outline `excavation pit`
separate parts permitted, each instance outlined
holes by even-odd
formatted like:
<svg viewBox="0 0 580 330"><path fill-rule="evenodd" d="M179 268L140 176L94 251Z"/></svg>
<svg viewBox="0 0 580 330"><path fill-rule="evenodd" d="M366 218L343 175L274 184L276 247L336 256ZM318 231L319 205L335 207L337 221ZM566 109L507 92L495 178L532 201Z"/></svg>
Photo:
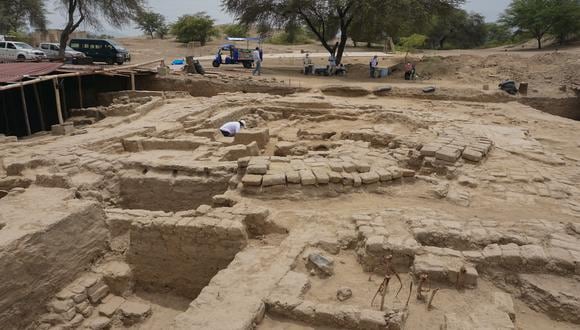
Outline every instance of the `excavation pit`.
<svg viewBox="0 0 580 330"><path fill-rule="evenodd" d="M538 112L526 105L495 100L443 100L405 96L377 97L373 95L350 98L324 96L320 92L252 86L254 94L222 88L222 83L204 85L196 78L194 84L166 79L154 91L102 93L99 107L77 111L76 130L68 136L42 135L0 146L3 151L0 190L10 192L0 200L0 239L12 239L1 273L10 299L0 315L0 325L82 327L103 322L115 329L136 328L198 329L339 328L428 328L461 324L474 330L490 324L505 328L545 329L552 328L573 329L579 320L554 311L565 304L563 290L552 285L565 282L567 294L577 299L578 251L578 188L576 122ZM385 275L387 256L404 283L398 296L398 281L392 276L385 299L385 313L370 303ZM428 274L433 288L439 288L431 312L415 295L420 274ZM218 130L225 122L245 119L249 127L236 138L223 138ZM308 261L314 252L334 261L333 271L322 276ZM17 282L22 277L40 285L29 287ZM407 310L405 306L411 282L414 286ZM174 86L187 93L171 93ZM34 271L40 264L48 271ZM551 304L536 303L550 298Z"/></svg>

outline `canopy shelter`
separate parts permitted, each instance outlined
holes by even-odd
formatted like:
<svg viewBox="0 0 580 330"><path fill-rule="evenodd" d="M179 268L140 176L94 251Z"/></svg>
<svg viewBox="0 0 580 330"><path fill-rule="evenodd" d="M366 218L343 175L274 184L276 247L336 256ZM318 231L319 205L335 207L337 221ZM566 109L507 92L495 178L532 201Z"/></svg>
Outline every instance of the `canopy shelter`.
<svg viewBox="0 0 580 330"><path fill-rule="evenodd" d="M251 41L255 41L259 43L257 44L261 44L263 39L259 37L227 37L226 40L236 42L241 42L246 41L246 45L248 49L249 47L250 40Z"/></svg>
<svg viewBox="0 0 580 330"><path fill-rule="evenodd" d="M35 77L49 74L55 71L63 65L62 63L39 62L41 63L8 63L0 64L0 84L13 83L18 82L26 78L31 77Z"/></svg>

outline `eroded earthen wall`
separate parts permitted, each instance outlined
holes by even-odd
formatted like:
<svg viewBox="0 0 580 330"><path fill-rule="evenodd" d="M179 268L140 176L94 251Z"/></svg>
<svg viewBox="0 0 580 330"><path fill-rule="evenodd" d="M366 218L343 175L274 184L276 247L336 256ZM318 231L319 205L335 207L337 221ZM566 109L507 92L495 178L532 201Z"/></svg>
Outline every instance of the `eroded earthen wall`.
<svg viewBox="0 0 580 330"><path fill-rule="evenodd" d="M241 220L236 218L230 219L222 219L206 216L198 217L183 217L141 218L137 221L132 221L129 231L130 240L127 255L127 259L132 268L137 285L147 290L158 291L171 291L175 294L194 299L219 270L226 268L238 252L246 246L247 240L247 233Z"/></svg>
<svg viewBox="0 0 580 330"><path fill-rule="evenodd" d="M83 271L105 250L108 233L105 226L104 213L98 204L77 201L70 210L61 209L62 218L53 222L50 226L43 228L38 224L38 229L16 239L7 236L18 233L7 227L4 233L0 231L0 290L0 329L22 329L29 325L36 317L44 312L47 300L53 296L65 285L71 282ZM21 226L21 230L31 230L23 226L35 226L34 221ZM10 210L6 210L10 215Z"/></svg>

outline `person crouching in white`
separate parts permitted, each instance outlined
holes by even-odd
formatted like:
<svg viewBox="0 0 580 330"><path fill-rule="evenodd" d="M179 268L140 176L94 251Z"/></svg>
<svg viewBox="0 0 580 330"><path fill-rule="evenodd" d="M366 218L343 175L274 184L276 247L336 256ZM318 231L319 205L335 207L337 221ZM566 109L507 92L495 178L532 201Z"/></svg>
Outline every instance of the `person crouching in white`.
<svg viewBox="0 0 580 330"><path fill-rule="evenodd" d="M246 124L244 120L239 120L241 121L233 122L228 122L224 124L224 125L220 127L220 131L224 137L233 137L238 133L240 132L242 128L246 128Z"/></svg>

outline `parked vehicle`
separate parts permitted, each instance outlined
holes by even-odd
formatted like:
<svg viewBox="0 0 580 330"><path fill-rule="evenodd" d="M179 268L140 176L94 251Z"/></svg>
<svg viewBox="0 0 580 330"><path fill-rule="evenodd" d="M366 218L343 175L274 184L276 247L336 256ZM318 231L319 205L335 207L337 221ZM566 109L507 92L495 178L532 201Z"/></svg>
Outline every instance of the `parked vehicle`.
<svg viewBox="0 0 580 330"><path fill-rule="evenodd" d="M57 43L39 43L39 49L45 53L49 59L58 59L59 55L60 45ZM75 50L67 46L65 49L64 57L68 60L73 60L80 58L84 58L87 56L83 53Z"/></svg>
<svg viewBox="0 0 580 330"><path fill-rule="evenodd" d="M257 41L258 43L262 42L260 38L246 38L228 37L227 40L235 42L238 41L246 41L246 48L242 48L238 47L234 44L227 44L223 45L219 48L217 53L212 63L213 67L218 67L224 64L242 64L244 68L251 68L253 64L252 50L249 46L249 41ZM223 56L224 52L226 56L224 60Z"/></svg>
<svg viewBox="0 0 580 330"><path fill-rule="evenodd" d="M0 61L39 61L43 60L47 58L45 53L39 50L38 50L27 44L22 42L8 41L0 41Z"/></svg>
<svg viewBox="0 0 580 330"><path fill-rule="evenodd" d="M108 64L113 64L115 63L121 65L125 62L130 61L131 58L129 52L122 46L111 40L101 39L72 39L69 44L72 49L83 53L87 56L92 58L96 62L104 62Z"/></svg>

